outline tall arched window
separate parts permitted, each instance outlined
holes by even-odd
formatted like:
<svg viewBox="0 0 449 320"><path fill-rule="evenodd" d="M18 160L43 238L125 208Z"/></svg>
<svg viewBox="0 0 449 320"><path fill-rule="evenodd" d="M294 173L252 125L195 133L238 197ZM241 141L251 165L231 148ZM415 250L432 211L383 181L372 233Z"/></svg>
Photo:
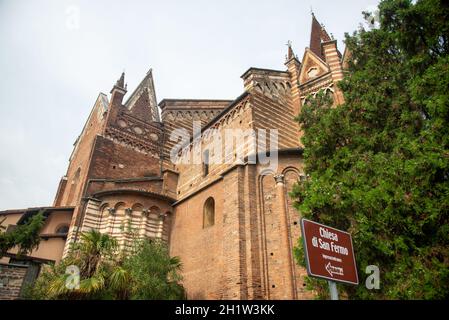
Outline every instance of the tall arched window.
<svg viewBox="0 0 449 320"><path fill-rule="evenodd" d="M110 212L109 221L109 232L112 236L115 233L120 233L122 232L121 228L124 227L122 223L124 221L125 213L125 209L126 207L124 202L118 202L112 209Z"/></svg>
<svg viewBox="0 0 449 320"><path fill-rule="evenodd" d="M107 228L109 211L110 210L109 205L108 203L105 203L101 205L100 210L100 217L98 222L98 226L101 231L106 231L108 230L104 228Z"/></svg>
<svg viewBox="0 0 449 320"><path fill-rule="evenodd" d="M215 219L215 202L213 198L209 197L205 202L203 210L203 228L209 227L214 225Z"/></svg>
<svg viewBox="0 0 449 320"><path fill-rule="evenodd" d="M203 176L207 176L209 173L209 150L205 150L203 154Z"/></svg>

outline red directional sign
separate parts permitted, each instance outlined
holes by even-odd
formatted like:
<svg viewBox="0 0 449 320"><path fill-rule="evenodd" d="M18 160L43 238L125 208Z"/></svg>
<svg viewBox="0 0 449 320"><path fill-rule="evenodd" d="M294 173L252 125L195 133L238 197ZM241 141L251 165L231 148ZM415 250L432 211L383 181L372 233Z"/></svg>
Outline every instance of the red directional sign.
<svg viewBox="0 0 449 320"><path fill-rule="evenodd" d="M358 285L358 278L356 264L353 249L351 236L349 233L333 228L305 219L301 219L301 227L307 265L307 271L310 276L351 284Z"/></svg>

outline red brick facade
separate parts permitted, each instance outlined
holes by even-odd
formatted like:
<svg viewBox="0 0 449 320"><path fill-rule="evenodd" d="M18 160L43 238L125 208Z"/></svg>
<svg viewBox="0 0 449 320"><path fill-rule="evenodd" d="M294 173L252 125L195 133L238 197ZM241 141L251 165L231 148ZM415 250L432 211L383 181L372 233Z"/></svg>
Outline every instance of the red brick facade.
<svg viewBox="0 0 449 320"><path fill-rule="evenodd" d="M109 99L105 94L100 94L75 146L67 173L62 179L55 198L54 206L75 206L66 246L79 238L79 232L92 228L114 235L125 245L128 238L118 226L129 222L142 236L162 238L169 243L171 254L180 257L183 264L183 279L189 298L206 299L307 299L313 296L303 288L305 271L294 262L292 251L300 234L299 215L293 208L288 193L292 187L303 175L300 130L294 119L309 96L323 90L332 95L336 105L344 99L334 83L342 79L342 57L333 41L313 16L311 43L300 62L289 46L285 71L251 68L242 75L244 91L236 100L185 100L163 99L159 105L162 111L160 119L151 70L127 101L123 102L126 89L123 75L114 86ZM277 130L278 138L276 146L257 136L257 141L273 151L269 155L279 154L277 166L269 168L261 162L250 161L257 150L251 149L250 137L217 149L212 147L211 141L216 138L224 140L230 129L258 132L265 130ZM171 161L170 156L174 147L179 141L171 139L177 129L184 129L192 136L194 120L200 124L201 134L197 139L185 141L178 153L188 157L203 157L205 150L211 159L219 155L230 161L188 164Z"/></svg>

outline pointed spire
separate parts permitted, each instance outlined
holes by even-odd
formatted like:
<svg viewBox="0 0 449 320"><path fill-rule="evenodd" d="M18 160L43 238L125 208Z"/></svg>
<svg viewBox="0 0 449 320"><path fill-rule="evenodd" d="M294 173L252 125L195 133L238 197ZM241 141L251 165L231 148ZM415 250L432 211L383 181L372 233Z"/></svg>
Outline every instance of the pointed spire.
<svg viewBox="0 0 449 320"><path fill-rule="evenodd" d="M325 28L324 24L321 24L321 32L320 37L321 35L321 39L323 42L330 41L331 41L331 37L328 34Z"/></svg>
<svg viewBox="0 0 449 320"><path fill-rule="evenodd" d="M127 89L126 90L127 85L125 83L125 72L122 72L121 76L120 77L116 82L111 91L111 93L112 93L117 90L122 92L123 96L126 93Z"/></svg>
<svg viewBox="0 0 449 320"><path fill-rule="evenodd" d="M288 51L286 59L286 61L288 61L293 58L295 57L292 47L292 42L289 40L288 40L286 45L288 46Z"/></svg>
<svg viewBox="0 0 449 320"><path fill-rule="evenodd" d="M321 35L320 37L321 31L321 26L319 22L317 20L313 12L312 13L312 26L311 31L310 44L309 46L310 50L320 57L322 57L321 46Z"/></svg>
<svg viewBox="0 0 449 320"><path fill-rule="evenodd" d="M324 25L320 24L316 18L313 12L312 13L312 24L310 42L309 49L321 58L325 58L322 52L321 43L326 41L330 41L331 39L326 31L324 27Z"/></svg>
<svg viewBox="0 0 449 320"><path fill-rule="evenodd" d="M118 81L117 79L116 86L120 88L125 88L125 84L124 80L125 74L126 73L122 72L121 77L120 77Z"/></svg>

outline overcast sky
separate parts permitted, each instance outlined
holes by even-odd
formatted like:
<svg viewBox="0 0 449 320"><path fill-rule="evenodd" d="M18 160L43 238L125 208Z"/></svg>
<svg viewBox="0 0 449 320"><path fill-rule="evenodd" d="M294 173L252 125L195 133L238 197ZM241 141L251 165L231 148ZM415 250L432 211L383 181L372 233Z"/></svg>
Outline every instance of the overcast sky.
<svg viewBox="0 0 449 320"><path fill-rule="evenodd" d="M152 67L158 101L164 98L202 98L233 99L242 93L243 87L240 77L250 66L283 70L287 41L291 40L296 54L302 59L304 47L308 46L311 22L311 6L318 19L338 41L339 50L343 51L344 33L355 31L363 20L361 11L376 6L378 0L364 0L314 1L310 0L282 1L211 1L91 1L40 1L0 0L0 210L51 205L60 179L66 172L69 156L99 92L108 93L124 69L129 94Z"/></svg>

